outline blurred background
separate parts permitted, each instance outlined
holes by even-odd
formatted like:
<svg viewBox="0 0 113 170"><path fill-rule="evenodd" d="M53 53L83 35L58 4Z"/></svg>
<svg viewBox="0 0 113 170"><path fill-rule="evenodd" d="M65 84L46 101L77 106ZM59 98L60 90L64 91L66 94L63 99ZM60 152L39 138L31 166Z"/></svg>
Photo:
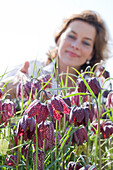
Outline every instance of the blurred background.
<svg viewBox="0 0 113 170"><path fill-rule="evenodd" d="M108 70L113 77L113 65L112 67L113 59L113 31L113 11L112 7L113 5L113 1L111 0L55 0L9 0L0 0L0 60L0 74L2 74L7 67L10 67L24 63L27 59L29 61L37 59L44 59L46 55L45 55L49 48L54 45L54 34L55 32L62 22L64 18L74 13L84 10L93 10L99 13L106 23L108 28L111 39L109 43L109 46L111 50L111 59L109 59L106 66Z"/></svg>

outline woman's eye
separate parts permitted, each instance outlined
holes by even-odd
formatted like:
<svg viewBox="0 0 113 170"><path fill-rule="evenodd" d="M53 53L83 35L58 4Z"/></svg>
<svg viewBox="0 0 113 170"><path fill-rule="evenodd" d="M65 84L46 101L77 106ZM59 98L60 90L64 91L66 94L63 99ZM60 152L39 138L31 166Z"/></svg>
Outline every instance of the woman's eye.
<svg viewBox="0 0 113 170"><path fill-rule="evenodd" d="M68 37L75 40L76 39L75 36L71 35L68 35Z"/></svg>
<svg viewBox="0 0 113 170"><path fill-rule="evenodd" d="M84 41L83 40L83 44L89 46L91 45L87 42L85 41Z"/></svg>

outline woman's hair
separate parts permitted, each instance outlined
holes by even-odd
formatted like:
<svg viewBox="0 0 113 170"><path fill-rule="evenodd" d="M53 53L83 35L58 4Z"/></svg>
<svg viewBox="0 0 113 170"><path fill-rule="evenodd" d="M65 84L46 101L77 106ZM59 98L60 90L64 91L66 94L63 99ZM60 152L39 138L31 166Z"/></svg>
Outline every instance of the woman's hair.
<svg viewBox="0 0 113 170"><path fill-rule="evenodd" d="M87 10L89 11L84 11L79 14L74 14L70 17L64 20L64 21L61 28L54 36L56 45L60 37L65 31L71 22L76 21L74 20L79 20L87 23L95 27L96 31L96 36L93 49L94 50L94 54L91 60L90 59L90 64L91 68L94 64L101 62L99 61L104 60L107 58L108 58L108 45L107 47L108 39L107 30L104 22L100 17L98 14L93 11ZM53 59L57 56L57 49L55 46L50 52L48 55L48 58L47 63L48 65L51 61L51 57L52 55ZM82 71L83 69L84 71L87 66L87 64L86 63L81 66Z"/></svg>

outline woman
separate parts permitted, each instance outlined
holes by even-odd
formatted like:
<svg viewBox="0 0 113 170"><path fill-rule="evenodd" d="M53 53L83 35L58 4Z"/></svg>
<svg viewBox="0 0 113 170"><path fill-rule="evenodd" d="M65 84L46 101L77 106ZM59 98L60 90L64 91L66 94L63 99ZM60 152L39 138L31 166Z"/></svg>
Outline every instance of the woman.
<svg viewBox="0 0 113 170"><path fill-rule="evenodd" d="M72 77L74 81L76 81L76 77L72 75L75 75L76 74L73 68L71 67L73 67L79 71L84 71L88 65L93 66L97 63L108 58L108 46L107 48L108 38L107 31L105 25L105 24L98 14L92 11L83 11L82 13L73 15L69 18L65 20L64 21L62 26L56 34L55 37L56 47L48 53L48 58L46 63L47 67L46 65L42 70L41 74L48 74L53 73L53 68L54 70L53 64L51 61L51 56L52 56L56 64L56 57L58 53L58 70L59 74L67 72L67 68L69 68L69 73ZM7 91L13 84L13 89L12 91L15 95L14 85L16 86L18 82L22 79L23 75L25 76L28 72L29 63L27 62L26 62L23 67L13 78L11 82L7 86ZM73 86L73 82L69 79L68 83L68 87L69 87ZM65 81L66 77L64 76L63 75L63 80L65 84ZM54 85L53 88L55 87Z"/></svg>

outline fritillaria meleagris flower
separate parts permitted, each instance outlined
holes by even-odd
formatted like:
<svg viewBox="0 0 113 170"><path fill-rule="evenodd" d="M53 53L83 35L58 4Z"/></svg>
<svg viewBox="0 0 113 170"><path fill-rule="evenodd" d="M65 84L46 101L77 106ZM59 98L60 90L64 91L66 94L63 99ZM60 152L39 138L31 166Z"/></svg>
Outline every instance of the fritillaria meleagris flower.
<svg viewBox="0 0 113 170"><path fill-rule="evenodd" d="M37 132L38 132L38 144L40 149L44 148L43 147L43 142L45 139L45 152L47 149L51 149L53 147L54 143L54 127L52 122L51 121L47 121L47 120L43 123L39 124ZM34 143L36 143L36 136L34 139Z"/></svg>
<svg viewBox="0 0 113 170"><path fill-rule="evenodd" d="M8 120L9 119L13 117L13 116L16 112L15 108L15 104L9 99L7 99L3 102L5 103L2 103L2 111L1 122L4 123L5 123L5 126L7 124Z"/></svg>
<svg viewBox="0 0 113 170"><path fill-rule="evenodd" d="M87 165L83 167L79 162L71 162L73 161L69 162L67 167L68 169L69 170L88 170L91 166L92 165ZM91 168L92 170L96 170L96 168Z"/></svg>
<svg viewBox="0 0 113 170"><path fill-rule="evenodd" d="M36 79L33 81L32 82L32 89L33 87L36 91L37 88L37 94L41 88L41 84L40 80Z"/></svg>
<svg viewBox="0 0 113 170"><path fill-rule="evenodd" d="M98 96L98 95L101 89L101 87L96 77L93 77L88 79L88 84L95 95L97 98Z"/></svg>
<svg viewBox="0 0 113 170"><path fill-rule="evenodd" d="M110 137L113 133L113 122L111 121L103 121L102 124L102 132L103 136L105 139Z"/></svg>
<svg viewBox="0 0 113 170"><path fill-rule="evenodd" d="M85 93L87 89L86 85L84 83L83 79L79 78L78 77L77 82L78 92L82 92Z"/></svg>
<svg viewBox="0 0 113 170"><path fill-rule="evenodd" d="M34 98L36 88L33 84L31 80L26 80L24 83L22 82L19 83L17 87L17 97L19 97L20 96L21 98L21 86L23 90L23 96L27 98L28 101L30 95L30 93L33 100Z"/></svg>
<svg viewBox="0 0 113 170"><path fill-rule="evenodd" d="M37 170L43 170L44 168L44 163L45 155L43 151L39 150L38 149L38 154L37 163L38 167L37 165ZM33 155L33 162L35 168L36 160L36 152L34 152Z"/></svg>
<svg viewBox="0 0 113 170"><path fill-rule="evenodd" d="M3 93L0 87L0 100L2 97Z"/></svg>
<svg viewBox="0 0 113 170"><path fill-rule="evenodd" d="M72 133L72 141L70 141L71 139L71 135L69 137L66 141L66 145L70 144L68 143L71 142L71 146L72 145L76 143L78 146L84 144L82 143L87 142L88 136L86 128L83 126L77 129L72 128L70 132L71 133ZM67 136L68 133L69 135L69 131L70 127L67 127L66 130L65 135ZM64 137L64 140L62 142L66 139Z"/></svg>
<svg viewBox="0 0 113 170"><path fill-rule="evenodd" d="M38 145L39 149L42 149L43 147L43 143L44 141L45 145L44 147L46 152L48 148L49 149L50 149L54 146L55 142L55 135L53 122L49 121L46 120L44 123L40 123L38 126L37 130L38 136ZM57 143L59 143L59 142L61 138L61 137L60 133L57 133ZM34 139L34 143L36 143L36 136Z"/></svg>
<svg viewBox="0 0 113 170"><path fill-rule="evenodd" d="M35 99L28 107L25 111L30 119L31 117L35 116L36 120L36 121L38 124L42 122L43 120L43 123L46 119L48 115L48 109L46 104L40 102L40 100Z"/></svg>
<svg viewBox="0 0 113 170"><path fill-rule="evenodd" d="M113 133L113 122L108 120L106 121L104 120L100 122L100 132L101 132L104 139L109 138ZM93 134L96 134L95 129L97 130L98 123L96 122L92 122L91 126L92 124L92 126L91 130L95 133Z"/></svg>
<svg viewBox="0 0 113 170"><path fill-rule="evenodd" d="M106 70L104 66L101 66L99 67L100 75L102 75L105 79L110 77L110 73Z"/></svg>
<svg viewBox="0 0 113 170"><path fill-rule="evenodd" d="M82 167L79 162L74 162L70 161L67 166L67 170L78 170Z"/></svg>
<svg viewBox="0 0 113 170"><path fill-rule="evenodd" d="M71 107L71 101L69 97L65 97L67 98L63 98L63 99L68 106Z"/></svg>
<svg viewBox="0 0 113 170"><path fill-rule="evenodd" d="M47 82L48 82L51 77L50 75L43 75L42 77L41 75L41 79L39 76L39 79L43 87ZM44 87L44 91L46 88L51 88L52 86L52 81L50 79L50 82Z"/></svg>
<svg viewBox="0 0 113 170"><path fill-rule="evenodd" d="M80 102L79 95L73 95L75 96L71 96L71 100L72 106L74 103L75 106L79 106ZM72 92L72 94L76 93L77 92Z"/></svg>
<svg viewBox="0 0 113 170"><path fill-rule="evenodd" d="M76 130L73 134L73 141L72 142L77 144L78 146L83 144L85 140L87 143L88 137L87 131L85 127L80 127L80 128Z"/></svg>
<svg viewBox="0 0 113 170"><path fill-rule="evenodd" d="M113 91L112 91L108 94L106 102L106 107L111 108L109 107L113 108Z"/></svg>
<svg viewBox="0 0 113 170"><path fill-rule="evenodd" d="M83 124L85 126L88 124L89 116L90 109L89 111L88 107L80 107L76 106L72 108L70 112L70 122L73 122L74 125L79 125Z"/></svg>
<svg viewBox="0 0 113 170"><path fill-rule="evenodd" d="M106 105L107 101L108 94L113 90L111 90L105 89L102 94L102 103Z"/></svg>
<svg viewBox="0 0 113 170"><path fill-rule="evenodd" d="M11 166L15 168L16 168L17 160L17 156L15 155L11 155L7 156L5 161L5 165Z"/></svg>
<svg viewBox="0 0 113 170"><path fill-rule="evenodd" d="M82 106L88 109L86 110L89 112L89 116L90 122L92 122L95 115L94 107L95 109L95 107L93 103L92 102L88 103L90 102L84 102Z"/></svg>
<svg viewBox="0 0 113 170"><path fill-rule="evenodd" d="M55 119L58 120L62 119L61 118L61 113L68 114L69 114L70 110L70 108L63 99L58 96L54 96L50 99L52 100L48 100L47 105L49 112L50 116Z"/></svg>
<svg viewBox="0 0 113 170"><path fill-rule="evenodd" d="M29 118L27 117L29 116L25 115L19 120L17 128L17 135L19 136L23 136L23 140L31 139L29 140L31 140L35 132L35 119L33 117Z"/></svg>

